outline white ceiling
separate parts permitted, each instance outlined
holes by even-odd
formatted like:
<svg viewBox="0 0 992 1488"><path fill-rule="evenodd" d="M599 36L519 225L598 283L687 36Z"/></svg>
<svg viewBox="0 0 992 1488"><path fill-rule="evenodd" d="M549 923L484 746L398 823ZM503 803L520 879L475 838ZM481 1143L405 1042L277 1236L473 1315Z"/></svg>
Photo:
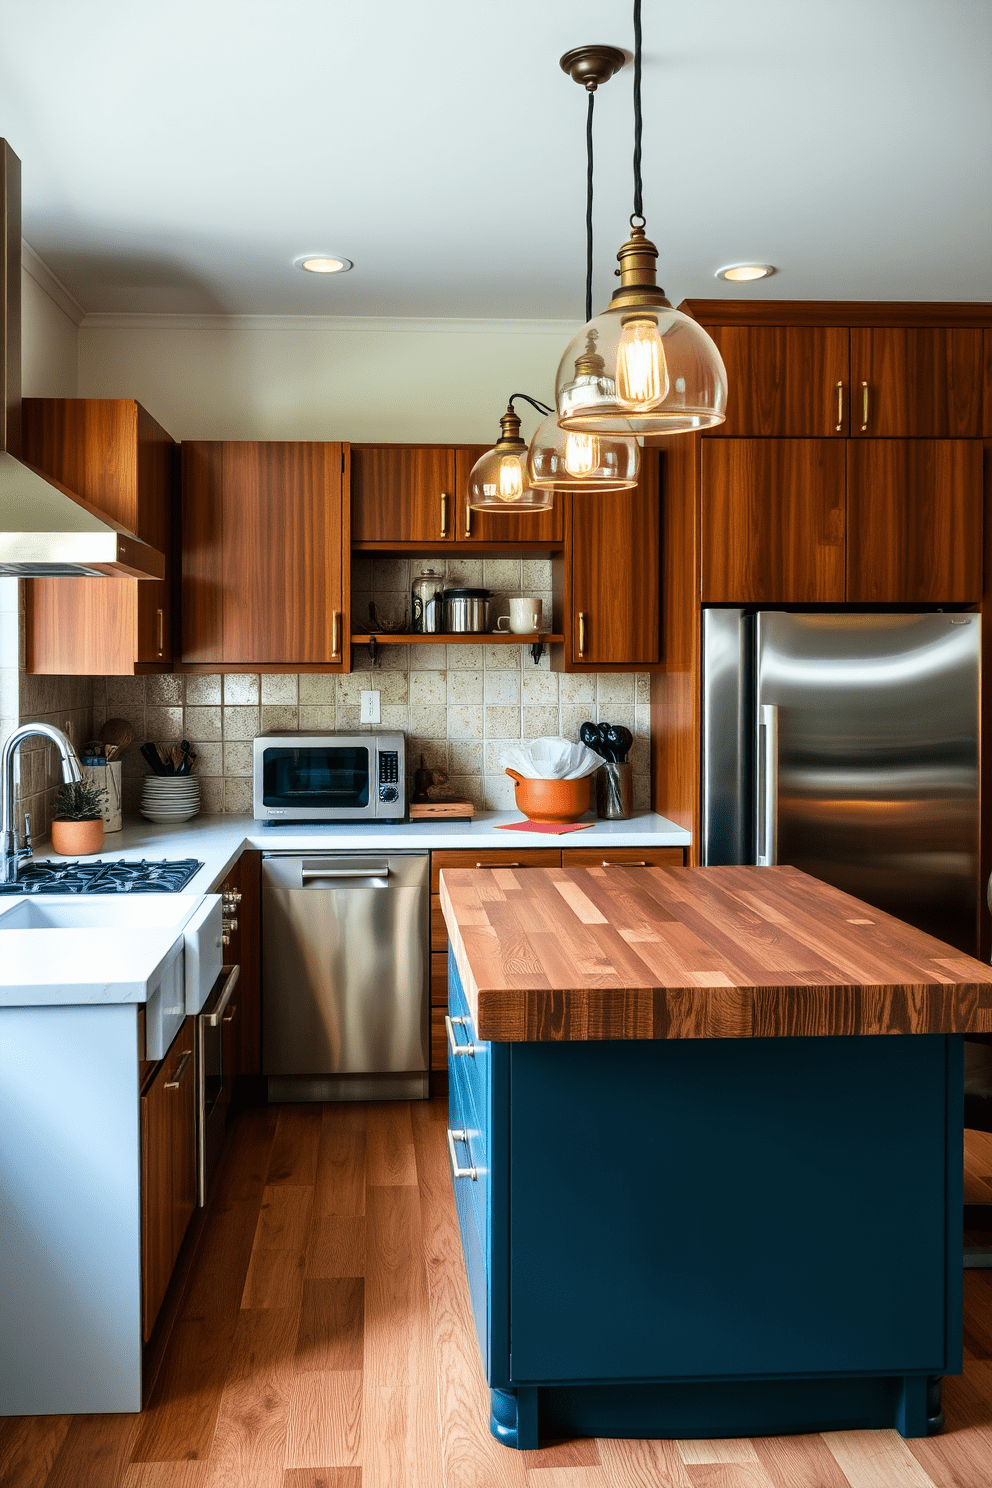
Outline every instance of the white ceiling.
<svg viewBox="0 0 992 1488"><path fill-rule="evenodd" d="M632 47L630 0L170 0L169 5L117 0L0 0L0 130L23 160L24 235L87 312L304 314L582 319L584 271L584 94L557 67L563 51L594 40ZM992 300L992 4L979 0L644 0L645 212L660 253L660 279L672 297ZM603 87L597 99L597 305L611 294L613 262L630 214L631 67ZM734 287L712 278L719 266L744 259L773 262L782 271L764 284ZM348 275L320 279L292 268L295 256L332 251L356 262Z"/></svg>

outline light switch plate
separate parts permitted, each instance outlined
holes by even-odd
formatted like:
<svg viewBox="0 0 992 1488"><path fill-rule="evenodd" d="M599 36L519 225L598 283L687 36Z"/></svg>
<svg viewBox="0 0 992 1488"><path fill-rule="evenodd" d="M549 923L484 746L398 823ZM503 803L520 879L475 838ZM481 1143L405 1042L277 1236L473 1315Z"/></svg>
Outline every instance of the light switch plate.
<svg viewBox="0 0 992 1488"><path fill-rule="evenodd" d="M376 724L381 721L380 698L380 692L376 690L362 690L361 694L360 723L365 724Z"/></svg>

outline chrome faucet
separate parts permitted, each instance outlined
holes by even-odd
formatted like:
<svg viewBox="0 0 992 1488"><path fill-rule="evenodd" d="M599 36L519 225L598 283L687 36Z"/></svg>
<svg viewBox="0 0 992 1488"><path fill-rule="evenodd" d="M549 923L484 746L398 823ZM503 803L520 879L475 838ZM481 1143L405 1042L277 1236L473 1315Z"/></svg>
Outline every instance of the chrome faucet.
<svg viewBox="0 0 992 1488"><path fill-rule="evenodd" d="M43 723L27 723L14 730L5 742L0 757L0 883L16 882L20 860L31 855L30 830L26 832L27 840L23 847L18 846L14 820L14 764L17 747L27 738L37 734L56 743L60 754L63 778L67 782L78 782L83 778L79 760L70 739L60 728Z"/></svg>

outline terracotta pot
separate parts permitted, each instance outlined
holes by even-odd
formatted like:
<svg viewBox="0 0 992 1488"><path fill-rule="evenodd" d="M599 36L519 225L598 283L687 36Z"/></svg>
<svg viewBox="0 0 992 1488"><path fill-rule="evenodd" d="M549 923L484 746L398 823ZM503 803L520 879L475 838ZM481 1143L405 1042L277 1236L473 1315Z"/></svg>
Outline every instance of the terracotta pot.
<svg viewBox="0 0 992 1488"><path fill-rule="evenodd" d="M55 820L51 823L52 850L59 855L73 858L95 854L102 848L104 837L104 823L101 817L94 820L71 821Z"/></svg>
<svg viewBox="0 0 992 1488"><path fill-rule="evenodd" d="M506 772L514 781L517 808L529 819L537 822L564 823L576 821L589 808L591 796L591 776L568 780L526 778L510 768Z"/></svg>

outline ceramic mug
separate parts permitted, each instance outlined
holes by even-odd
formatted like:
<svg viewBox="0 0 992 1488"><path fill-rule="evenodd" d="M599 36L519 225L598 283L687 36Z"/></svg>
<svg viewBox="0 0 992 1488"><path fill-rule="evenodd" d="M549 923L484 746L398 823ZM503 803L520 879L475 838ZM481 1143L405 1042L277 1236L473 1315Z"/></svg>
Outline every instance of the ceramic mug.
<svg viewBox="0 0 992 1488"><path fill-rule="evenodd" d="M514 596L509 598L510 615L498 617L496 631L505 633L505 628L515 634L532 634L539 631L541 622L541 600L523 596ZM507 627L504 627L503 621L507 621Z"/></svg>

